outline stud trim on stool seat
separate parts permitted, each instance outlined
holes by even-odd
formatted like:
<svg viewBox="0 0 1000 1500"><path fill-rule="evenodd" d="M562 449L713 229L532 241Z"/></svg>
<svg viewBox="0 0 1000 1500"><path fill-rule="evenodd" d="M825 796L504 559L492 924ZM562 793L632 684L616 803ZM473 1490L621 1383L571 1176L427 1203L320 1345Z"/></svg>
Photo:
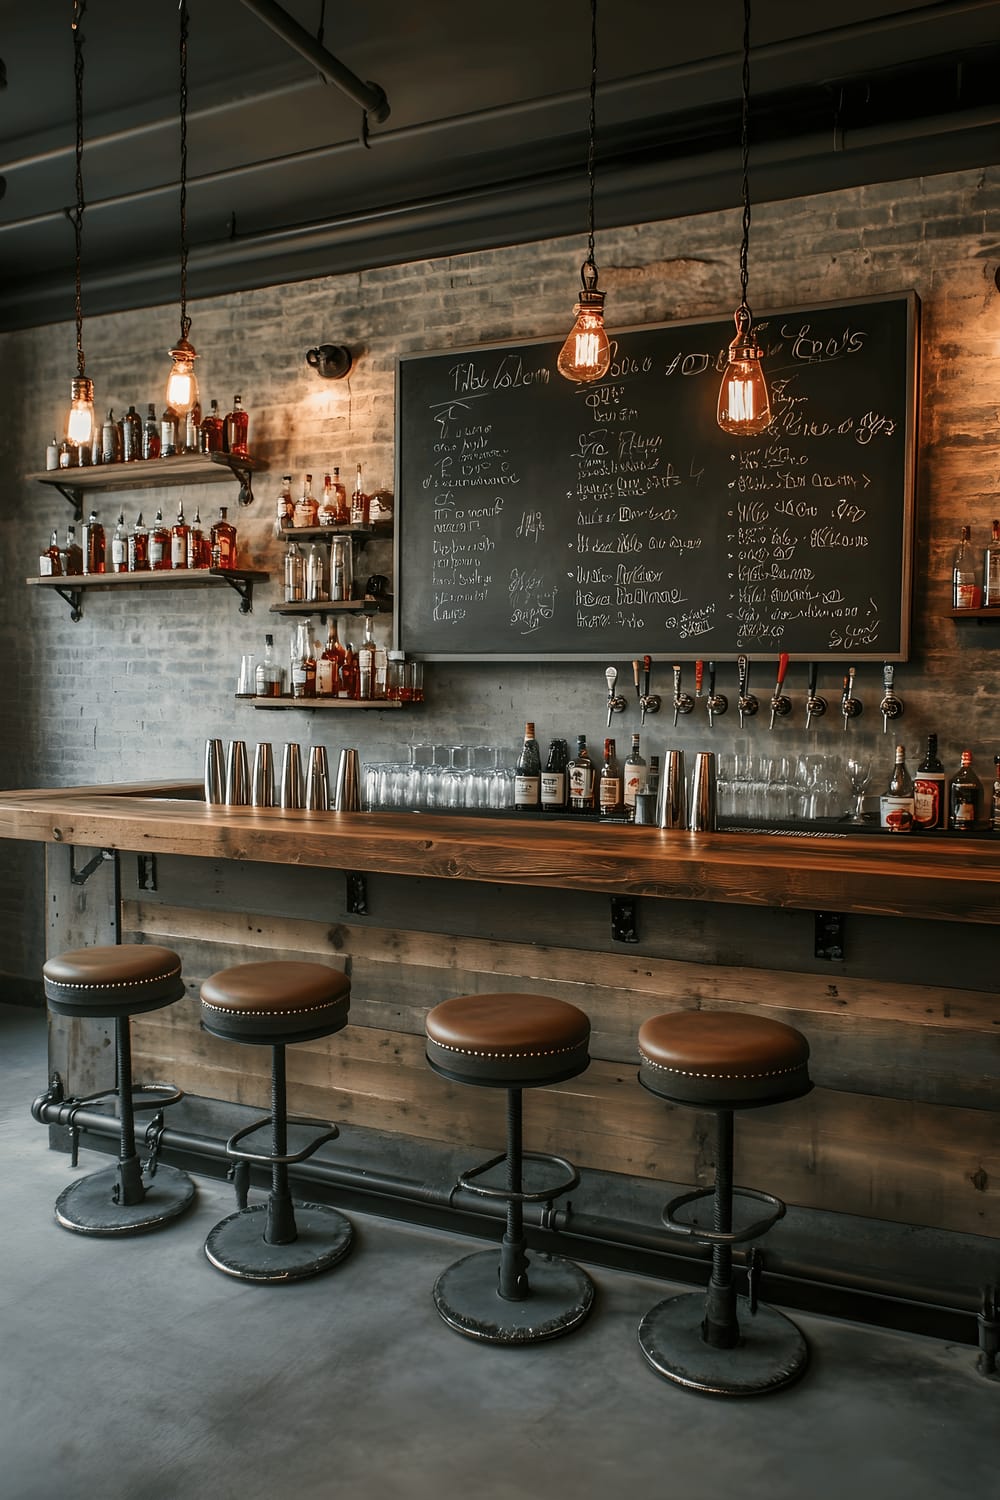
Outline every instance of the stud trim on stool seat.
<svg viewBox="0 0 1000 1500"><path fill-rule="evenodd" d="M723 1080L736 1080L763 1079L782 1076L801 1071L801 1064L778 1069L741 1072L725 1072L713 1070L700 1070L679 1068L657 1062L640 1049L640 1055L644 1063L660 1071L677 1076Z"/></svg>

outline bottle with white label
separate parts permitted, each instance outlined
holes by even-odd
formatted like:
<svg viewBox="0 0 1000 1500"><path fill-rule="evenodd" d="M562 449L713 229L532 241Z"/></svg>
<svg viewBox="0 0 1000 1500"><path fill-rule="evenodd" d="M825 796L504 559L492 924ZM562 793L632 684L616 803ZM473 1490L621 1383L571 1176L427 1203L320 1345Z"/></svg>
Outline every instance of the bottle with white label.
<svg viewBox="0 0 1000 1500"><path fill-rule="evenodd" d="M577 735L577 752L567 768L570 807L575 812L591 813L594 809L594 766L587 749L585 735Z"/></svg>
<svg viewBox="0 0 1000 1500"><path fill-rule="evenodd" d="M535 736L535 727L533 722L527 721L525 725L525 734L522 748L515 764L514 791L514 808L519 811L533 811L539 807L540 800L541 767L539 750Z"/></svg>
<svg viewBox="0 0 1000 1500"><path fill-rule="evenodd" d="M129 562L128 553L128 533L122 510L120 511L112 538L112 572L117 573L124 573L128 571Z"/></svg>
<svg viewBox="0 0 1000 1500"><path fill-rule="evenodd" d="M568 745L564 739L553 739L550 744L546 765L540 776L540 803L543 808L550 811L560 812L564 810L567 804L567 779Z"/></svg>
<svg viewBox="0 0 1000 1500"><path fill-rule="evenodd" d="M631 749L625 762L623 776L623 797L626 815L630 821L634 821L636 800L637 795L646 790L647 772L647 763L640 753L639 746L640 736L637 732L632 734Z"/></svg>
<svg viewBox="0 0 1000 1500"><path fill-rule="evenodd" d="M624 812L624 807L621 769L617 758L615 739L606 737L604 744L604 760L600 773L598 784L598 810L601 817L608 818L615 817L620 818Z"/></svg>
<svg viewBox="0 0 1000 1500"><path fill-rule="evenodd" d="M947 827L947 811L946 778L943 765L938 756L938 743L936 733L927 736L927 751L917 770L914 780L914 826L922 831Z"/></svg>
<svg viewBox="0 0 1000 1500"><path fill-rule="evenodd" d="M905 765L905 750L903 745L896 745L895 760L886 792L880 797L880 825L893 833L912 832L914 816L914 790L913 781Z"/></svg>

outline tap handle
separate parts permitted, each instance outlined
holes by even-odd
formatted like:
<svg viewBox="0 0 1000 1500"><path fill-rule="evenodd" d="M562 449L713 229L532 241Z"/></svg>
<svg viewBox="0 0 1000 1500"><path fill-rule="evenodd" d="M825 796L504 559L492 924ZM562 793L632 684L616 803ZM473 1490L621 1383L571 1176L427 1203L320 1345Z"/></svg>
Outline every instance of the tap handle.
<svg viewBox="0 0 1000 1500"><path fill-rule="evenodd" d="M681 665L675 664L673 668L674 682L674 696L675 700L679 700L681 696L681 684L682 670Z"/></svg>
<svg viewBox="0 0 1000 1500"><path fill-rule="evenodd" d="M708 665L709 681L708 679L709 696L714 698L716 686L716 665L714 661L709 661Z"/></svg>
<svg viewBox="0 0 1000 1500"><path fill-rule="evenodd" d="M789 662L789 654L785 652L780 654L779 659L778 672L775 690L775 696L780 695L786 675Z"/></svg>
<svg viewBox="0 0 1000 1500"><path fill-rule="evenodd" d="M697 660L695 664L695 697L700 698L702 693L704 666L703 660Z"/></svg>
<svg viewBox="0 0 1000 1500"><path fill-rule="evenodd" d="M648 699L650 695L651 669L651 656L646 653L643 658L644 681L643 696Z"/></svg>
<svg viewBox="0 0 1000 1500"><path fill-rule="evenodd" d="M616 668L612 666L607 668L605 674L609 699L615 695L615 689L618 673Z"/></svg>
<svg viewBox="0 0 1000 1500"><path fill-rule="evenodd" d="M738 676L738 693L741 700L746 698L747 694L749 672L748 667L748 658L744 655L740 655L737 660Z"/></svg>
<svg viewBox="0 0 1000 1500"><path fill-rule="evenodd" d="M632 663L634 683L637 697L641 699L639 679L639 663L638 659L633 659Z"/></svg>
<svg viewBox="0 0 1000 1500"><path fill-rule="evenodd" d="M886 662L883 667L883 687L887 696L891 696L893 692L894 676L894 664Z"/></svg>
<svg viewBox="0 0 1000 1500"><path fill-rule="evenodd" d="M818 662L812 662L809 664L808 689L808 695L809 699L815 699L817 695L818 671Z"/></svg>

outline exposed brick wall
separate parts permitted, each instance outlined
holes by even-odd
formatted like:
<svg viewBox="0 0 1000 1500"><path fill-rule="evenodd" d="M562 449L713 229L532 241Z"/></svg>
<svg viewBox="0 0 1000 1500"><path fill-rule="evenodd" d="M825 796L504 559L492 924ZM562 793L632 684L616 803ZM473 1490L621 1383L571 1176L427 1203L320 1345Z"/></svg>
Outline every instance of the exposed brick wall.
<svg viewBox="0 0 1000 1500"><path fill-rule="evenodd" d="M56 492L24 481L24 473L43 467L46 440L63 417L74 360L72 323L0 337L5 419L0 430L0 467L5 501L0 522L0 639L4 649L6 710L0 722L0 785L27 786L198 774L206 735L358 745L364 757L390 757L408 740L515 743L525 716L535 718L540 736L602 733L603 665L430 666L426 708L411 714L262 716L232 700L240 653L261 647L279 580L258 590L253 617L240 616L234 595L215 590L88 596L78 625L58 599L22 586L53 526L62 532L71 513ZM913 749L927 729L937 728L948 768L967 744L984 771L1000 748L999 625L955 624L945 617L956 528L967 520L981 545L999 501L1000 301L993 279L1000 252L1000 168L990 168L758 206L754 213L750 290L755 309L916 289L923 307L914 656L896 675L907 710L899 733ZM264 463L254 507L236 516L245 560L276 574L281 560L270 530L279 476L363 463L369 483L392 483L396 355L478 342L562 335L567 326L582 256L581 236L195 301L190 306L204 402L215 395L224 409L238 389L251 413L250 448ZM738 215L727 211L599 233L597 248L610 326L717 315L732 308L737 282ZM100 409L161 404L168 346L177 329L173 306L86 320L85 347ZM41 956L42 907L39 851L0 845L0 973L34 975ZM235 503L235 485L125 496L127 518L160 502L170 517L182 492L187 513ZM361 351L348 381L323 384L304 363L305 350L319 341L346 342ZM858 670L866 714L856 730L889 766L892 745L880 733L878 669ZM665 715L648 736L652 747L707 744L703 721L671 731ZM816 748L842 748L839 716L830 715ZM803 732L786 724L779 748L793 753L806 747ZM97 504L106 526L116 519L118 496L101 495ZM730 715L712 743L726 749L737 731ZM375 549L366 571L386 570L388 544ZM792 674L798 726L804 672ZM275 619L275 638L283 648L289 629ZM754 747L765 744L759 718Z"/></svg>

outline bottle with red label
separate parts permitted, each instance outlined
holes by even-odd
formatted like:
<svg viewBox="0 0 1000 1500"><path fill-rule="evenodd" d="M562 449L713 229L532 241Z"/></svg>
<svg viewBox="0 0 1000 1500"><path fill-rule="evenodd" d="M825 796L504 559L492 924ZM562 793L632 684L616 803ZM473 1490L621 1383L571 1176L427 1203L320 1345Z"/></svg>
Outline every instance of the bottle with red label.
<svg viewBox="0 0 1000 1500"><path fill-rule="evenodd" d="M936 733L927 736L927 751L917 770L914 780L914 827L918 830L933 830L947 827L948 805L946 791L946 776L943 765L938 756L938 742Z"/></svg>

